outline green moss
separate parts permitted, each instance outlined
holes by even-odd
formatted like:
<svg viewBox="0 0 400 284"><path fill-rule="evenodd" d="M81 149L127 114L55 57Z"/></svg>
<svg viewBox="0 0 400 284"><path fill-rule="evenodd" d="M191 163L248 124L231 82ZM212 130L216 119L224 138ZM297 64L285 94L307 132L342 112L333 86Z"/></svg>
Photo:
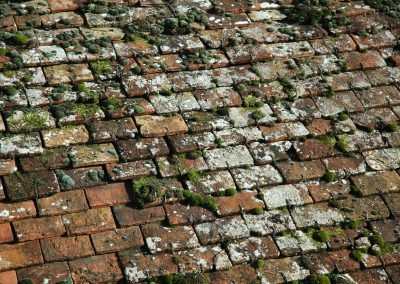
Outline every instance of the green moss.
<svg viewBox="0 0 400 284"><path fill-rule="evenodd" d="M143 208L147 204L151 203L157 200L157 198L161 197L161 190L160 192L161 183L159 180L153 177L145 177L137 180L132 181L132 190L134 198L134 204L139 208Z"/></svg>
<svg viewBox="0 0 400 284"><path fill-rule="evenodd" d="M104 61L100 61L92 62L91 61L90 66L95 76L98 77L102 75L106 75L112 72L112 67L111 62L107 60L102 60Z"/></svg>
<svg viewBox="0 0 400 284"><path fill-rule="evenodd" d="M244 102L244 106L247 107L255 107L256 101L257 103L257 98L251 95L248 95L250 96L246 96L243 100Z"/></svg>
<svg viewBox="0 0 400 284"><path fill-rule="evenodd" d="M398 127L399 128L396 122L383 122L385 121L381 122L381 126L380 127L382 131L390 132L394 132L398 131Z"/></svg>
<svg viewBox="0 0 400 284"><path fill-rule="evenodd" d="M350 194L354 195L352 196L360 197L362 194L360 190L355 185L351 185L350 188Z"/></svg>
<svg viewBox="0 0 400 284"><path fill-rule="evenodd" d="M74 86L75 91L83 93L88 93L90 90L86 87L85 83L80 83ZM64 88L62 87L61 91L65 91L69 88Z"/></svg>
<svg viewBox="0 0 400 284"><path fill-rule="evenodd" d="M30 279L23 279L19 281L18 280L18 284L34 284L34 282Z"/></svg>
<svg viewBox="0 0 400 284"><path fill-rule="evenodd" d="M398 8L400 3L400 1L398 0L365 0L365 4L369 5L379 11L385 13L389 16L395 18L399 18L400 16L400 12Z"/></svg>
<svg viewBox="0 0 400 284"><path fill-rule="evenodd" d="M110 108L110 107L114 108L120 106L122 104L121 100L120 100L116 98L108 98L102 101L102 105L106 107L106 108Z"/></svg>
<svg viewBox="0 0 400 284"><path fill-rule="evenodd" d="M253 215L263 215L264 213L264 212L263 208L257 207L255 208L253 208L251 212Z"/></svg>
<svg viewBox="0 0 400 284"><path fill-rule="evenodd" d="M255 120L257 121L260 120L266 116L262 111L257 109L258 110L253 111L250 116Z"/></svg>
<svg viewBox="0 0 400 284"><path fill-rule="evenodd" d="M347 229L359 229L357 228L361 227L362 223L361 221L353 219L348 218L343 221L342 226L343 227Z"/></svg>
<svg viewBox="0 0 400 284"><path fill-rule="evenodd" d="M67 26L71 24L71 20L67 18L62 18L59 20L59 24L60 23L63 25L67 25Z"/></svg>
<svg viewBox="0 0 400 284"><path fill-rule="evenodd" d="M223 142L221 138L217 138L216 137L215 142L219 148L222 148L223 146Z"/></svg>
<svg viewBox="0 0 400 284"><path fill-rule="evenodd" d="M325 142L326 143L327 143L331 146L333 147L335 145L336 141L335 137L328 135L322 135L324 136L319 136L318 139Z"/></svg>
<svg viewBox="0 0 400 284"><path fill-rule="evenodd" d="M348 115L344 113L340 113L338 116L338 118L340 121L344 121L349 119L349 116Z"/></svg>
<svg viewBox="0 0 400 284"><path fill-rule="evenodd" d="M200 180L200 175L197 171L193 170L189 170L186 175L188 180L193 183L198 183Z"/></svg>
<svg viewBox="0 0 400 284"><path fill-rule="evenodd" d="M173 255L172 258L172 262L175 264L179 264L179 257L177 255Z"/></svg>
<svg viewBox="0 0 400 284"><path fill-rule="evenodd" d="M200 150L196 150L198 151L191 152L186 154L186 156L189 160L190 159L194 160L202 157L203 156L203 152Z"/></svg>
<svg viewBox="0 0 400 284"><path fill-rule="evenodd" d="M311 274L308 279L310 284L329 284L331 283L330 278L326 275L321 275Z"/></svg>
<svg viewBox="0 0 400 284"><path fill-rule="evenodd" d="M76 104L73 108L74 109L72 111L76 114L81 116L85 119L91 118L98 112L99 108L100 107L96 104Z"/></svg>
<svg viewBox="0 0 400 284"><path fill-rule="evenodd" d="M297 23L309 25L322 26L326 28L335 28L339 26L351 24L349 18L336 16L334 9L328 6L332 1L330 0L313 1L305 0L295 0L291 6L283 6L282 12L287 16L287 20L291 23Z"/></svg>
<svg viewBox="0 0 400 284"><path fill-rule="evenodd" d="M74 188L75 184L75 182L71 177L67 175L61 170L57 170L56 173L56 175L60 183L64 188L69 189Z"/></svg>
<svg viewBox="0 0 400 284"><path fill-rule="evenodd" d="M163 276L162 279L162 283L165 284L207 284L209 283L207 279L204 275L203 273L194 271L195 272L181 272L170 275Z"/></svg>
<svg viewBox="0 0 400 284"><path fill-rule="evenodd" d="M30 42L30 38L26 35L22 33L15 33L11 38L11 43L14 45L21 46L26 45Z"/></svg>
<svg viewBox="0 0 400 284"><path fill-rule="evenodd" d="M159 91L159 94L163 96L170 96L174 95L174 92L170 89L161 89L163 90Z"/></svg>
<svg viewBox="0 0 400 284"><path fill-rule="evenodd" d="M330 233L327 231L323 229L318 229L320 230L314 230L312 234L312 238L317 241L322 242L329 242L330 238Z"/></svg>
<svg viewBox="0 0 400 284"><path fill-rule="evenodd" d="M342 135L338 135L337 138L338 138L336 143L335 145L337 149L345 153L349 152L349 148L348 135L344 134Z"/></svg>
<svg viewBox="0 0 400 284"><path fill-rule="evenodd" d="M31 81L32 77L32 76L27 74L25 75L21 78L22 83L23 82L26 83L30 81Z"/></svg>
<svg viewBox="0 0 400 284"><path fill-rule="evenodd" d="M376 244L380 247L383 248L385 246L385 242L382 237L381 235L375 234L371 236L370 235L369 239L372 244Z"/></svg>
<svg viewBox="0 0 400 284"><path fill-rule="evenodd" d="M336 180L336 177L334 173L328 170L329 171L326 171L324 178L327 182L332 182Z"/></svg>
<svg viewBox="0 0 400 284"><path fill-rule="evenodd" d="M235 87L235 88L238 92L242 92L245 91L246 87L247 86L243 83L239 83L241 84L237 84Z"/></svg>
<svg viewBox="0 0 400 284"><path fill-rule="evenodd" d="M209 210L213 212L217 212L218 207L214 199L210 196L204 196L200 194L195 193L189 190L183 190L183 196L185 199L185 201L191 205L196 206L200 206Z"/></svg>
<svg viewBox="0 0 400 284"><path fill-rule="evenodd" d="M2 94L3 92L6 96L11 97L12 97L18 94L18 90L13 86L6 86L1 88Z"/></svg>
<svg viewBox="0 0 400 284"><path fill-rule="evenodd" d="M265 264L264 260L260 259L258 259L255 263L255 268L259 269L263 268Z"/></svg>
<svg viewBox="0 0 400 284"><path fill-rule="evenodd" d="M26 131L31 132L37 130L45 129L47 127L46 123L47 121L45 117L41 114L32 110L26 110L20 117L16 118L13 117L8 121L9 127L15 131Z"/></svg>
<svg viewBox="0 0 400 284"><path fill-rule="evenodd" d="M282 87L283 92L289 95L294 93L296 91L296 87L295 86L291 81L289 78L284 77L279 79L278 80Z"/></svg>
<svg viewBox="0 0 400 284"><path fill-rule="evenodd" d="M324 93L325 97L330 98L332 98L335 94L335 92L332 86L328 86L328 90Z"/></svg>
<svg viewBox="0 0 400 284"><path fill-rule="evenodd" d="M364 253L362 251L358 250L353 250L351 254L351 257L355 260L359 262L362 262L364 257Z"/></svg>
<svg viewBox="0 0 400 284"><path fill-rule="evenodd" d="M236 195L237 191L235 188L229 188L225 190L225 196L232 196Z"/></svg>

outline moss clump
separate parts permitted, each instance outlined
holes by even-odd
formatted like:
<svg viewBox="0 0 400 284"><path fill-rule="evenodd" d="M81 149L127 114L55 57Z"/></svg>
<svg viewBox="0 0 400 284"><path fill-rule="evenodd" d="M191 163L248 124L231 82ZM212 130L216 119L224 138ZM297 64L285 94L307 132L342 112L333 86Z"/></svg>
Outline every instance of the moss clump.
<svg viewBox="0 0 400 284"><path fill-rule="evenodd" d="M345 153L349 152L349 147L348 136L345 134L341 135L338 135L337 140L335 145L337 149Z"/></svg>
<svg viewBox="0 0 400 284"><path fill-rule="evenodd" d="M292 23L298 23L302 24L311 25L322 26L326 28L334 28L339 26L346 25L350 24L350 20L343 16L337 16L336 11L329 6L332 2L332 0L295 0L292 6L283 8L283 13L287 16L287 20Z"/></svg>
<svg viewBox="0 0 400 284"><path fill-rule="evenodd" d="M349 119L349 116L348 115L344 113L340 113L338 116L338 118L340 121L344 121Z"/></svg>
<svg viewBox="0 0 400 284"><path fill-rule="evenodd" d="M189 170L186 175L188 180L193 183L198 183L200 180L200 175L197 171L193 170Z"/></svg>
<svg viewBox="0 0 400 284"><path fill-rule="evenodd" d="M223 142L221 138L216 138L215 140L215 144L220 148L224 147L223 146Z"/></svg>
<svg viewBox="0 0 400 284"><path fill-rule="evenodd" d="M71 24L71 20L67 18L61 18L59 21L60 24L65 25L67 26Z"/></svg>
<svg viewBox="0 0 400 284"><path fill-rule="evenodd" d="M257 121L260 120L266 116L262 111L257 109L258 110L256 110L251 113L251 117L255 120Z"/></svg>
<svg viewBox="0 0 400 284"><path fill-rule="evenodd" d="M160 189L161 187L161 182L157 179L153 177L146 177L136 180L132 181L132 189L134 200L135 205L139 208L143 208L147 204L151 203L157 200L157 198L160 198L162 193Z"/></svg>
<svg viewBox="0 0 400 284"><path fill-rule="evenodd" d="M321 275L311 274L308 279L310 284L329 284L331 283L330 278L326 275Z"/></svg>
<svg viewBox="0 0 400 284"><path fill-rule="evenodd" d="M57 170L56 173L56 175L61 185L66 189L70 189L74 188L75 184L75 182L71 177L67 175L61 170Z"/></svg>
<svg viewBox="0 0 400 284"><path fill-rule="evenodd" d="M34 282L30 279L23 279L19 281L18 284L34 284Z"/></svg>
<svg viewBox="0 0 400 284"><path fill-rule="evenodd" d="M253 215L260 215L264 214L264 212L263 208L257 207L258 208L253 208L251 212Z"/></svg>
<svg viewBox="0 0 400 284"><path fill-rule="evenodd" d="M260 259L258 259L255 263L255 268L256 268L260 269L264 267L265 263L264 260Z"/></svg>
<svg viewBox="0 0 400 284"><path fill-rule="evenodd" d="M1 92L3 93L8 97L12 97L18 94L18 90L15 87L11 86L6 86L2 88L1 87Z"/></svg>
<svg viewBox="0 0 400 284"><path fill-rule="evenodd" d="M394 132L398 131L398 127L399 128L396 122L390 122L382 121L379 126L379 129L383 131L390 132Z"/></svg>
<svg viewBox="0 0 400 284"><path fill-rule="evenodd" d="M111 62L107 60L102 60L104 61L100 61L92 62L91 61L90 66L95 76L98 77L104 75L110 74L112 71L112 67Z"/></svg>
<svg viewBox="0 0 400 284"><path fill-rule="evenodd" d="M257 98L251 95L248 95L250 96L246 96L243 100L244 102L244 106L247 107L254 107L256 102L257 102Z"/></svg>
<svg viewBox="0 0 400 284"><path fill-rule="evenodd" d="M239 92L242 92L246 90L246 85L244 83L240 83L240 84L235 85L235 89Z"/></svg>
<svg viewBox="0 0 400 284"><path fill-rule="evenodd" d="M328 172L327 170L324 177L325 181L330 182L334 182L336 179L336 175L332 172L328 170Z"/></svg>
<svg viewBox="0 0 400 284"><path fill-rule="evenodd" d="M161 89L163 90L159 91L159 94L163 96L170 96L174 95L174 92L170 89Z"/></svg>
<svg viewBox="0 0 400 284"><path fill-rule="evenodd" d="M361 191L354 185L351 185L350 188L350 194L357 197L361 197L362 195Z"/></svg>
<svg viewBox="0 0 400 284"><path fill-rule="evenodd" d="M381 235L375 234L371 236L370 235L369 239L372 244L375 244L382 248L385 246L385 242L382 237Z"/></svg>
<svg viewBox="0 0 400 284"><path fill-rule="evenodd" d="M190 159L194 160L202 157L203 156L203 152L201 150L197 150L197 151L187 153L186 156L189 160Z"/></svg>
<svg viewBox="0 0 400 284"><path fill-rule="evenodd" d="M209 283L203 273L194 271L195 272L184 272L176 273L171 275L167 275L162 277L162 283L165 284L207 284Z"/></svg>
<svg viewBox="0 0 400 284"><path fill-rule="evenodd" d="M364 258L364 253L362 251L358 250L353 250L351 254L351 257L355 260L359 262L362 262Z"/></svg>
<svg viewBox="0 0 400 284"><path fill-rule="evenodd" d="M312 238L317 241L322 242L329 242L330 238L330 233L327 231L323 229L317 229L319 230L314 230L312 234Z"/></svg>
<svg viewBox="0 0 400 284"><path fill-rule="evenodd" d="M199 206L209 210L215 213L218 209L217 203L215 201L211 196L204 196L200 194L195 193L189 190L183 190L183 196L185 199L185 201L191 205L195 206Z"/></svg>
<svg viewBox="0 0 400 284"><path fill-rule="evenodd" d="M226 189L224 193L225 193L225 196L233 196L237 194L237 190L234 188L229 188L227 189Z"/></svg>
<svg viewBox="0 0 400 284"><path fill-rule="evenodd" d="M20 132L21 131L25 131L30 132L47 128L46 122L47 122L46 116L38 112L36 112L32 110L24 110L21 116L16 117L12 117L9 121L9 127L14 131Z"/></svg>
<svg viewBox="0 0 400 284"><path fill-rule="evenodd" d="M30 42L30 38L26 35L22 33L15 33L10 39L10 40L13 45L20 46L26 45Z"/></svg>
<svg viewBox="0 0 400 284"><path fill-rule="evenodd" d="M348 229L359 229L357 228L361 227L362 223L361 221L348 218L344 220L342 224L342 227Z"/></svg>
<svg viewBox="0 0 400 284"><path fill-rule="evenodd" d="M285 77L283 78L279 78L278 80L282 87L283 92L289 95L293 94L296 90L296 89L295 85L291 82L291 80Z"/></svg>
<svg viewBox="0 0 400 284"><path fill-rule="evenodd" d="M100 107L96 104L76 104L73 109L72 111L76 114L81 116L85 119L91 118L98 112L99 108Z"/></svg>
<svg viewBox="0 0 400 284"><path fill-rule="evenodd" d="M400 17L400 13L399 9L400 1L398 0L365 0L365 4L369 5L379 11L385 13L391 17L398 18Z"/></svg>

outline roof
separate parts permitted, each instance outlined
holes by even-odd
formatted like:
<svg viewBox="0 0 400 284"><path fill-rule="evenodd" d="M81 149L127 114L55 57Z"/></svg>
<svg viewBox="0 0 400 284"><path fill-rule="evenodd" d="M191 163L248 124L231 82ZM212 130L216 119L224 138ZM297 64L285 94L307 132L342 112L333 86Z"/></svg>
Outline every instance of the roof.
<svg viewBox="0 0 400 284"><path fill-rule="evenodd" d="M0 6L0 284L27 283L279 283L302 281L311 283L397 283L400 279L400 202L400 132L398 128L400 109L399 1L275 0L110 0L106 1L62 0L3 1Z"/></svg>

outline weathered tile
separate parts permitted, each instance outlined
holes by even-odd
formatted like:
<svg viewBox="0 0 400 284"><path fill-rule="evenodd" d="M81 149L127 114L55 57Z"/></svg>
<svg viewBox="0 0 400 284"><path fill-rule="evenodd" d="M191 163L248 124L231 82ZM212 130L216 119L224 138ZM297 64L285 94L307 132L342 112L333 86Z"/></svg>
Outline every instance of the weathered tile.
<svg viewBox="0 0 400 284"><path fill-rule="evenodd" d="M232 196L223 196L214 198L216 203L218 207L217 214L220 216L225 216L235 214L242 212L247 212L252 210L256 208L264 208L264 204L262 200L257 198L257 191L244 190L239 192Z"/></svg>
<svg viewBox="0 0 400 284"><path fill-rule="evenodd" d="M203 223L195 226L195 230L201 244L207 244L228 240L237 239L250 236L250 232L244 220L239 216L233 217L227 217L215 220L214 222Z"/></svg>
<svg viewBox="0 0 400 284"><path fill-rule="evenodd" d="M280 207L293 206L300 206L306 204L312 203L312 200L308 193L307 187L302 184L297 184L293 185L290 184L286 185L282 185L259 189L263 196L264 201L268 209L275 209Z"/></svg>
<svg viewBox="0 0 400 284"><path fill-rule="evenodd" d="M43 251L44 259L49 262L56 261L63 261L87 257L94 255L94 251L91 244L89 236L77 236L75 237L56 237L43 239L39 242L41 242L41 246Z"/></svg>
<svg viewBox="0 0 400 284"><path fill-rule="evenodd" d="M231 173L236 183L240 189L251 189L281 183L283 179L277 170L273 166L269 165L265 165L259 166L250 167L247 169L232 169Z"/></svg>
<svg viewBox="0 0 400 284"><path fill-rule="evenodd" d="M253 165L253 159L250 154L248 150L245 146L240 145L238 146L228 146L228 147L209 150L204 150L204 155L206 162L210 169L224 169L229 167L248 166Z"/></svg>
<svg viewBox="0 0 400 284"><path fill-rule="evenodd" d="M294 255L302 253L315 252L327 248L326 244L314 240L308 235L301 231L293 231L290 235L278 237L276 237L276 242L279 249L283 255L288 256Z"/></svg>
<svg viewBox="0 0 400 284"><path fill-rule="evenodd" d="M363 154L367 163L372 169L377 170L388 170L398 168L400 165L400 149L398 148L389 148L391 149L386 149L376 150L365 152Z"/></svg>
<svg viewBox="0 0 400 284"><path fill-rule="evenodd" d="M156 254L165 251L173 251L192 248L199 246L198 240L194 231L191 226L184 226L166 227L155 223L141 226L144 237L145 242L151 253Z"/></svg>
<svg viewBox="0 0 400 284"><path fill-rule="evenodd" d="M136 122L140 129L141 134L146 137L157 137L162 136L179 134L188 132L188 128L181 115L167 117L159 116L155 116L143 115L145 116L136 117Z"/></svg>
<svg viewBox="0 0 400 284"><path fill-rule="evenodd" d="M295 223L298 228L302 228L316 225L325 226L334 225L343 221L344 220L344 216L339 210L335 208L331 208L325 203L317 203L301 207L296 207L291 210L292 216Z"/></svg>
<svg viewBox="0 0 400 284"><path fill-rule="evenodd" d="M130 248L135 247L139 247L144 244L142 235L139 226L131 226L133 227L124 228L93 234L91 236L94 248L97 253L107 253L119 251Z"/></svg>
<svg viewBox="0 0 400 284"><path fill-rule="evenodd" d="M77 213L68 214L62 216L63 222L66 227L67 235L76 235L99 232L107 230L114 229L115 227L114 219L111 212L111 208L100 208L96 209L89 209L88 211Z"/></svg>
<svg viewBox="0 0 400 284"><path fill-rule="evenodd" d="M32 172L26 173L15 172L14 174L4 177L4 182L6 189L8 197L13 201L17 201L42 197L56 193L60 191L60 190L55 173L52 171L42 171L37 173Z"/></svg>
<svg viewBox="0 0 400 284"><path fill-rule="evenodd" d="M244 214L244 218L249 229L252 234L254 234L263 236L267 235L295 229L295 226L292 220L292 218L287 210L274 210L270 211L266 211L261 215Z"/></svg>
<svg viewBox="0 0 400 284"><path fill-rule="evenodd" d="M19 269L17 272L18 277L22 282L23 280L30 281L34 283L42 283L48 281L50 283L54 282L56 283L60 281L72 281L70 274L69 268L67 263L63 262L59 262L57 263L49 263L41 265L30 267Z"/></svg>
<svg viewBox="0 0 400 284"><path fill-rule="evenodd" d="M275 259L267 260L263 268L259 269L258 272L261 278L262 283L280 283L286 281L291 281L302 280L308 277L310 273L308 269L304 267L299 258L295 257L292 258L288 257L287 258Z"/></svg>
<svg viewBox="0 0 400 284"><path fill-rule="evenodd" d="M189 190L199 193L206 194L210 194L218 192L223 191L230 188L235 188L235 184L233 179L229 171L213 171L203 174L205 175L200 175L199 179L195 183L189 180L185 180L185 183Z"/></svg>
<svg viewBox="0 0 400 284"><path fill-rule="evenodd" d="M181 251L174 254L179 260L179 265L180 269L187 272L190 271L213 271L214 269L218 271L222 270L231 269L232 265L227 254L218 244L214 246L203 246L189 250Z"/></svg>
<svg viewBox="0 0 400 284"><path fill-rule="evenodd" d="M170 274L178 272L178 269L176 265L173 261L172 254L167 254L163 253L155 255L145 255L138 253L133 250L128 250L119 252L119 258L121 261L125 277L128 283L135 283L146 280L148 276L153 277L157 277L166 274Z"/></svg>
<svg viewBox="0 0 400 284"><path fill-rule="evenodd" d="M237 264L250 261L253 261L260 258L275 258L279 256L279 252L277 247L271 237L250 237L246 239L233 241L228 243L227 246L228 253L233 263Z"/></svg>
<svg viewBox="0 0 400 284"><path fill-rule="evenodd" d="M118 257L114 254L104 254L76 260L72 261L69 261L69 265L73 281L78 283L87 281L90 282L98 282L102 281L117 282L123 279L123 275L121 270L119 266Z"/></svg>

